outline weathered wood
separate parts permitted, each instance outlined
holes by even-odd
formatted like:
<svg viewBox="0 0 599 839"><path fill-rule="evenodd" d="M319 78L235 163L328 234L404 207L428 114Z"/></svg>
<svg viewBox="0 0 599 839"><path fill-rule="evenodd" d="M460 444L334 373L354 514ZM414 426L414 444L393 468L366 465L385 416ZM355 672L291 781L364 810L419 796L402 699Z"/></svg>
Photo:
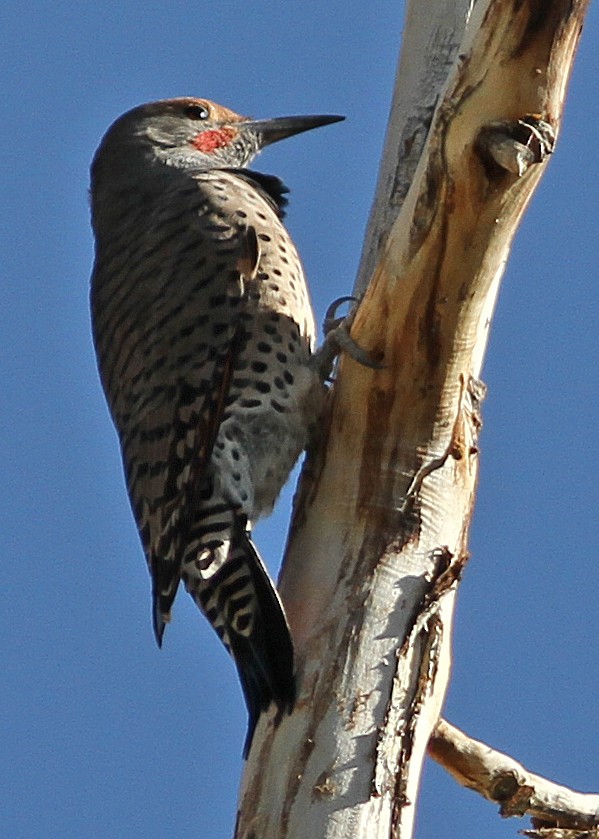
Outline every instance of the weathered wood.
<svg viewBox="0 0 599 839"><path fill-rule="evenodd" d="M352 328L353 338L386 366L374 371L343 357L318 447L309 456L298 494L280 588L288 613L298 655L299 696L295 712L275 726L269 716L258 726L242 786L236 839L378 839L411 836L421 768L430 734L437 723L449 676L451 626L456 587L468 555L467 541L478 471L479 408L484 389L478 381L499 283L517 225L545 167L560 121L566 86L587 0L478 0L448 76L437 80L438 103L407 195L399 187L395 212L373 211L363 265L377 262ZM401 171L406 135L397 147L387 142L383 170ZM415 1L408 16L435 18L435 4ZM384 195L393 179L383 178L378 193ZM403 96L400 72L396 97Z"/></svg>
<svg viewBox="0 0 599 839"><path fill-rule="evenodd" d="M548 828L551 824L583 832L597 827L599 820L599 795L577 792L531 772L514 759L467 735L459 729L441 719L429 743L429 754L453 776L462 785L479 793L490 801L500 805L500 812L503 817L528 815Z"/></svg>

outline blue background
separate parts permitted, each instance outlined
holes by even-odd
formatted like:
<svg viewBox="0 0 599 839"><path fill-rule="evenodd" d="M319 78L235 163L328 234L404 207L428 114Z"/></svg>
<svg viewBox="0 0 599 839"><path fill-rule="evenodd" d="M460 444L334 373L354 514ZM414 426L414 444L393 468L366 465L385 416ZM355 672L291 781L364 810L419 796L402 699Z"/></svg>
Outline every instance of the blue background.
<svg viewBox="0 0 599 839"><path fill-rule="evenodd" d="M200 95L258 117L317 112L346 113L348 121L285 142L264 152L257 168L282 176L293 189L288 220L310 276L319 322L330 300L351 290L375 182L393 80L403 14L392 2L290 2L157 3L9 2L0 11L1 127L2 132L0 361L3 387L0 421L2 584L0 588L2 687L0 694L0 833L13 839L108 839L115 837L227 839L234 820L246 715L233 667L187 597L179 598L163 651L156 650L151 633L149 582L125 494L116 440L97 379L88 319L88 280L92 256L87 197L87 167L101 135L117 114L140 102L176 95ZM461 589L455 631L455 667L445 715L470 733L519 758L531 769L582 790L598 790L598 506L597 231L598 17L592 6L575 71L558 149L518 235L500 298L483 379L491 388L484 409L481 482L471 542L472 557ZM523 822L499 820L494 807L456 785L442 770L428 764L419 814L417 837L514 837ZM276 515L257 530L257 541L275 572L284 542L291 490L287 490Z"/></svg>

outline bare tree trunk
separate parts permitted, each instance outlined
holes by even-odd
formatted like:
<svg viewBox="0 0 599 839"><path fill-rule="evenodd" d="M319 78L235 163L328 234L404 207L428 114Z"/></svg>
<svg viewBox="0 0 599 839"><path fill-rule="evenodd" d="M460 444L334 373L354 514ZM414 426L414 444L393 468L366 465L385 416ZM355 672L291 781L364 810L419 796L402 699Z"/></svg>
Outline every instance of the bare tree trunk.
<svg viewBox="0 0 599 839"><path fill-rule="evenodd" d="M469 18L468 2L411 2L383 162L357 286L367 290L352 327L352 337L385 367L374 371L343 358L317 450L311 453L301 481L280 587L297 647L300 695L294 713L275 725L271 715L259 723L242 784L236 839L410 839L412 832L422 761L440 713L449 677L451 624L457 584L468 555L467 541L478 471L479 404L485 389L478 381L498 287L517 224L541 176L558 131L567 81L588 0L478 0Z"/></svg>

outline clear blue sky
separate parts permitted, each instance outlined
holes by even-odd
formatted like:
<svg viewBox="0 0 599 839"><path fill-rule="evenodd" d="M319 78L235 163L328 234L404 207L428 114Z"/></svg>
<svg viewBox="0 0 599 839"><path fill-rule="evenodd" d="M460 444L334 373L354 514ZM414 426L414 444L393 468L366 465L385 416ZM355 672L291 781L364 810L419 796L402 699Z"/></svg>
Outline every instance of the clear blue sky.
<svg viewBox="0 0 599 839"><path fill-rule="evenodd" d="M258 167L285 178L292 190L288 221L307 268L320 321L329 302L352 287L373 192L402 25L396 2L341 2L117 3L8 1L0 12L1 120L3 135L1 206L0 363L3 387L0 421L2 585L0 728L0 832L12 839L228 839L233 824L246 716L234 669L192 603L180 596L162 653L155 648L151 632L149 582L124 490L117 444L100 389L90 339L87 295L92 251L87 202L88 164L103 131L119 113L142 101L178 95L205 96L256 117L315 112L346 113L348 121L280 144L261 155ZM454 640L455 668L446 714L453 722L522 760L532 769L583 790L599 790L599 609L599 482L597 276L599 15L593 6L575 70L558 150L519 233L500 298L484 375L491 391L484 408L481 483L471 543L472 556L460 594ZM500 821L491 805L462 789L434 765L427 767L418 826L418 839L512 838L524 823ZM263 553L276 571L285 535L290 495L287 490L278 513L255 534Z"/></svg>

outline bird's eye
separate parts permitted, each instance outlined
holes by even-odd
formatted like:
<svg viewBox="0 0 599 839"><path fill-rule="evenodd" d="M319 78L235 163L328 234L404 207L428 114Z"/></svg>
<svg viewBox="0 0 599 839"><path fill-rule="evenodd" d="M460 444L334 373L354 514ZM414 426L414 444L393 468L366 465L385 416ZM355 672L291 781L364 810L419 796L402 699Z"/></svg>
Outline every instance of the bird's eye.
<svg viewBox="0 0 599 839"><path fill-rule="evenodd" d="M210 115L208 110L205 106L197 104L191 104L186 107L185 112L186 116L191 119L196 120L204 120L208 119Z"/></svg>

